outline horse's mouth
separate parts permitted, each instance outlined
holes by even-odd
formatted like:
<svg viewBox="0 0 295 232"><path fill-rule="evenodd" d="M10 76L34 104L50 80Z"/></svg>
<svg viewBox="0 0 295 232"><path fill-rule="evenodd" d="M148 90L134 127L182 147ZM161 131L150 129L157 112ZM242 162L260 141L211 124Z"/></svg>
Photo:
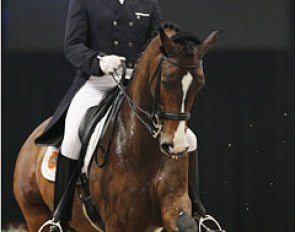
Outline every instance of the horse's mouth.
<svg viewBox="0 0 295 232"><path fill-rule="evenodd" d="M188 148L182 149L176 152L175 153L175 149L173 149L173 145L168 143L162 143L161 145L160 143L160 148L162 153L166 156L171 157L173 159L179 159L177 158L182 156L187 153Z"/></svg>

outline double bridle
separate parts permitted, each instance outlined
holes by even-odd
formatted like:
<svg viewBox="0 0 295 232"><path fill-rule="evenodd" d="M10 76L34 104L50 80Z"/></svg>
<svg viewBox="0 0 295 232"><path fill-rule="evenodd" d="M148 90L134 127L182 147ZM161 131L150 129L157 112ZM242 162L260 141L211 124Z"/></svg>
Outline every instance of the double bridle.
<svg viewBox="0 0 295 232"><path fill-rule="evenodd" d="M122 78L120 83L114 78L117 82L118 86L121 90L127 101L129 105L135 114L136 116L154 138L157 138L161 131L162 127L161 120L166 119L174 120L179 121L185 121L189 120L191 116L190 112L180 112L166 111L162 111L160 104L160 94L162 69L162 65L164 61L165 61L175 66L185 69L194 69L198 67L198 64L187 65L183 64L179 64L174 62L169 58L163 54L162 54L154 74L149 83L150 87L156 77L156 83L153 102L153 109L151 113L136 105L134 101L130 98L125 89L122 83L125 79L126 67L127 66L123 65L123 73ZM148 122L140 115L141 113L148 121Z"/></svg>

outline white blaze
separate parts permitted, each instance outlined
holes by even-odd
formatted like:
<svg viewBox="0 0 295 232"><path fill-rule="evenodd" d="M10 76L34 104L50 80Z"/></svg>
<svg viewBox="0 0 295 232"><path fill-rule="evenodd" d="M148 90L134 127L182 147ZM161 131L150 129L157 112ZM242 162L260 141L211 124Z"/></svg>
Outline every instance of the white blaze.
<svg viewBox="0 0 295 232"><path fill-rule="evenodd" d="M175 153L183 152L188 146L188 142L187 137L185 133L185 129L186 125L185 121L180 121L177 129L174 136L173 143L174 144L173 151ZM182 81L182 87L183 95L181 109L182 114L185 110L185 102L187 95L187 93L191 84L193 79L192 75L188 72L187 74L183 76Z"/></svg>

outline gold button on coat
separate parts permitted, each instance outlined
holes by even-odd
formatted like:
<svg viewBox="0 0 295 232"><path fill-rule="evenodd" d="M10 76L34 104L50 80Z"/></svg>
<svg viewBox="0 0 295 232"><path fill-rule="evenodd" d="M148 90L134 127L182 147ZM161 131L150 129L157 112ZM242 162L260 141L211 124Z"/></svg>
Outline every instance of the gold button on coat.
<svg viewBox="0 0 295 232"><path fill-rule="evenodd" d="M118 46L119 42L117 41L113 41L114 46Z"/></svg>
<svg viewBox="0 0 295 232"><path fill-rule="evenodd" d="M118 22L117 21L113 21L113 25L116 26L118 25Z"/></svg>
<svg viewBox="0 0 295 232"><path fill-rule="evenodd" d="M131 43L130 41L128 44L129 47L132 47L133 45L132 41Z"/></svg>
<svg viewBox="0 0 295 232"><path fill-rule="evenodd" d="M135 24L131 21L129 23L130 28L131 27Z"/></svg>

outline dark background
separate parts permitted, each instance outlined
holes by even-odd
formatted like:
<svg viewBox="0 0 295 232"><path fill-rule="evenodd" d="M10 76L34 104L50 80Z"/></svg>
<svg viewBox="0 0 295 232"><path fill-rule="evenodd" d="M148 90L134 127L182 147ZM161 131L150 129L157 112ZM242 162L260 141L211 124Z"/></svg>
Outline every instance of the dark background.
<svg viewBox="0 0 295 232"><path fill-rule="evenodd" d="M295 99L295 2L290 0L247 0L214 0L206 1L190 0L184 1L160 0L164 17L177 23L187 30L193 32L203 38L213 29L223 28L224 32L217 48L206 56L204 63L207 84L200 94L190 126L198 134L200 157L201 198L209 213L215 216L227 231L252 232L258 231L279 232L293 232L295 227ZM62 49L64 29L64 23L67 12L68 0L7 0L2 2L2 99L2 227L11 222L20 222L24 220L12 194L12 174L18 151L26 138L36 126L52 113L71 83L74 71L70 64L65 60Z"/></svg>

